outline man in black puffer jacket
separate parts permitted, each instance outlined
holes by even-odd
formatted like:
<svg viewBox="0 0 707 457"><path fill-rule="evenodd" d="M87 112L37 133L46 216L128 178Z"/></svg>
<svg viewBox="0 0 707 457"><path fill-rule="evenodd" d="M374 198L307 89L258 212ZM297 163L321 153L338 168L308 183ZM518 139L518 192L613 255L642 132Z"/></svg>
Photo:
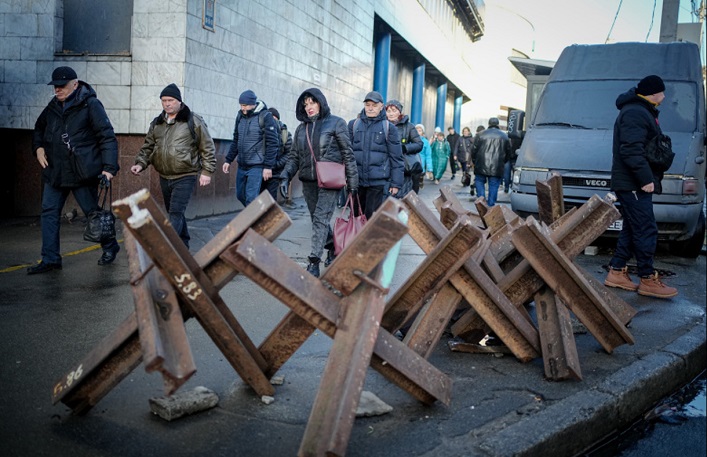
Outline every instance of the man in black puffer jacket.
<svg viewBox="0 0 707 457"><path fill-rule="evenodd" d="M504 163L510 159L511 152L510 145L510 141L506 133L499 129L499 118L491 117L488 122L489 128L477 135L473 142L472 155L472 159L474 166L476 192L478 197L485 197L485 187L487 180L489 189L487 201L489 206L494 206L497 198L498 191L504 170Z"/></svg>
<svg viewBox="0 0 707 457"><path fill-rule="evenodd" d="M386 116L383 99L380 93L373 91L368 93L364 99L364 107L358 117L348 122L349 133L358 168L359 180L359 194L363 212L369 220L389 194L395 196L403 184L404 163L402 153L400 138L397 128L391 125Z"/></svg>
<svg viewBox="0 0 707 457"><path fill-rule="evenodd" d="M244 206L248 206L260 193L261 185L273 177L272 171L276 164L276 160L279 148L278 128L273 117L264 102L260 101L252 90L245 90L239 97L240 110L236 118L232 143L222 168L223 173L229 174L231 162L237 159L236 194L237 198Z"/></svg>
<svg viewBox="0 0 707 457"><path fill-rule="evenodd" d="M657 107L664 99L665 84L659 76L651 75L642 79L636 87L619 96L616 101L616 105L620 112L614 125L612 170L611 175L611 189L616 193L623 219L623 226L618 239L615 253L609 264L610 270L604 284L607 286L636 291L640 294L660 298L668 298L677 295L677 290L662 283L653 267L653 259L657 244L658 229L653 211L652 194L661 192L660 182L663 174L653 170L645 157L645 147L649 141L661 132ZM632 256L636 257L638 274L641 278L638 286L628 276L626 263Z"/></svg>
<svg viewBox="0 0 707 457"><path fill-rule="evenodd" d="M41 220L42 240L42 261L27 270L28 274L35 274L62 269L62 259L60 253L60 221L62 209L71 191L85 215L98 209L98 187L99 179L111 180L119 170L117 141L110 121L101 102L96 97L96 93L90 85L78 79L76 72L71 67L58 67L52 74L52 81L47 84L54 86L55 95L36 121L32 141L32 149L42 169L44 183ZM113 262L120 248L115 237L100 240L103 253L97 264L104 265Z"/></svg>

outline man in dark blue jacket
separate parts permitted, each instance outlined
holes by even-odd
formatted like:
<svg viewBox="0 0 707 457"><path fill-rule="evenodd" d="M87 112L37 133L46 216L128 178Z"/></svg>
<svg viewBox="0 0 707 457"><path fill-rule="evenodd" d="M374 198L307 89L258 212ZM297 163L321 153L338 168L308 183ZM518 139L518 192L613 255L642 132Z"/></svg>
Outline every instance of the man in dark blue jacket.
<svg viewBox="0 0 707 457"><path fill-rule="evenodd" d="M609 273L604 283L606 286L635 291L642 295L660 298L669 298L677 295L677 290L662 283L653 267L653 258L656 250L658 230L653 210L652 197L653 193L660 193L662 173L653 170L645 156L645 150L647 143L661 132L657 108L664 99L665 84L658 75L651 75L642 79L637 86L622 94L616 99L616 105L620 112L614 124L613 145L613 157L611 175L611 189L616 193L623 219L622 226L614 255L609 264ZM633 255L636 259L638 274L640 278L640 284L634 284L627 272L627 262Z"/></svg>
<svg viewBox="0 0 707 457"><path fill-rule="evenodd" d="M269 180L273 177L272 171L276 164L276 160L279 148L279 132L276 122L264 102L257 100L256 94L251 90L246 90L239 97L240 110L236 118L232 143L222 168L224 173L229 173L231 163L237 159L236 195L239 201L245 206L249 204L259 195L262 183Z"/></svg>
<svg viewBox="0 0 707 457"><path fill-rule="evenodd" d="M388 121L384 109L384 102L380 93L373 91L367 94L364 100L364 108L356 119L350 121L348 126L358 170L359 180L359 196L363 212L369 220L372 215L381 205L388 195L396 195L403 184L404 163L402 153L400 136L397 128Z"/></svg>
<svg viewBox="0 0 707 457"><path fill-rule="evenodd" d="M76 201L87 216L90 212L98 209L98 189L99 179L111 180L119 170L117 142L112 126L103 106L96 97L96 93L90 85L78 79L76 72L70 67L57 67L48 85L53 85L55 94L36 121L32 141L32 149L41 167L44 184L42 199L41 227L42 235L42 261L26 270L28 274L37 274L62 269L62 259L60 253L60 225L61 211L70 192L74 195ZM101 239L102 256L98 261L99 266L113 263L120 248L115 237Z"/></svg>

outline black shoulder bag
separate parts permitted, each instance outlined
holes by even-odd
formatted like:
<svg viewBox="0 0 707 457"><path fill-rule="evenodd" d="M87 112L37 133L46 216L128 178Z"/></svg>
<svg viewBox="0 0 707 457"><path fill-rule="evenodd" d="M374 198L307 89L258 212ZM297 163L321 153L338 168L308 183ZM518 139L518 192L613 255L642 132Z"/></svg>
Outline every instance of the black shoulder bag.
<svg viewBox="0 0 707 457"><path fill-rule="evenodd" d="M116 234L115 227L115 217L111 210L112 200L112 189L109 181L103 175L99 185L99 192L98 199L100 202L100 206L97 210L91 211L88 215L86 229L85 227L83 238L87 241L98 243L108 239L115 238ZM106 202L107 198L109 201L106 209Z"/></svg>
<svg viewBox="0 0 707 457"><path fill-rule="evenodd" d="M670 136L659 134L649 140L645 147L645 156L651 167L651 169L657 172L664 172L669 169L674 159L675 154L672 150L672 144Z"/></svg>

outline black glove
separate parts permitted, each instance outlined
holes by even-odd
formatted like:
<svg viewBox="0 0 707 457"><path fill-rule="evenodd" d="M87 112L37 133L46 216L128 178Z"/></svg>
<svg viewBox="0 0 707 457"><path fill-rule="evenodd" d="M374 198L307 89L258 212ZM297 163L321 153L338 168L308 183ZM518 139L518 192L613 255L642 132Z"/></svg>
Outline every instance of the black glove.
<svg viewBox="0 0 707 457"><path fill-rule="evenodd" d="M280 182L279 187L280 193L285 200L289 199L288 198L289 182L287 179L281 179Z"/></svg>
<svg viewBox="0 0 707 457"><path fill-rule="evenodd" d="M407 149L405 144L403 144L401 145L402 149L402 153L405 154L407 153Z"/></svg>

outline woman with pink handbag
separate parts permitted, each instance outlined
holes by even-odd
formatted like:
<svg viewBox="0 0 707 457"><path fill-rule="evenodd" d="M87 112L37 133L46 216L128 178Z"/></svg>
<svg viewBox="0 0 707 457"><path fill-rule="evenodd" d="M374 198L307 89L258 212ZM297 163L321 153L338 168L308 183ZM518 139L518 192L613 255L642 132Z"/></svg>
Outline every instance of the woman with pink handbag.
<svg viewBox="0 0 707 457"><path fill-rule="evenodd" d="M346 187L350 193L355 194L358 188L358 172L346 123L342 118L332 115L325 96L318 88L312 88L304 91L298 99L296 106L296 117L301 123L294 133L290 158L281 175L281 190L286 193L289 182L299 170L299 178L303 186L303 193L312 221L312 234L311 249L307 271L319 278L321 257L325 248L329 251L324 266L328 266L335 257L334 251L333 234L330 222L336 205L340 189L334 189L323 183L322 176L318 178L317 163L335 163L344 165Z"/></svg>

